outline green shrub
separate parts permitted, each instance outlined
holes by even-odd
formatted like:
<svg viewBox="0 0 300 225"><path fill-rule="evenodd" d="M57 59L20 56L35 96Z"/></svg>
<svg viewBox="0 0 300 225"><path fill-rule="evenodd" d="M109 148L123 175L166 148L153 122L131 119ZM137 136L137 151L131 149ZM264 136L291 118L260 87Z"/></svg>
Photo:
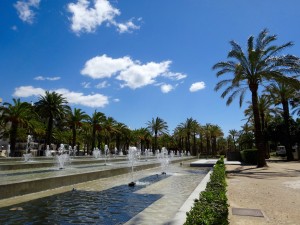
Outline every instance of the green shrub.
<svg viewBox="0 0 300 225"><path fill-rule="evenodd" d="M241 155L242 161L248 164L252 164L256 165L257 164L257 160L258 154L257 149L247 149L242 151L241 150Z"/></svg>
<svg viewBox="0 0 300 225"><path fill-rule="evenodd" d="M210 180L207 184L206 190L200 193L199 201L195 201L193 208L187 213L187 217L185 225L228 225L228 208L226 192L225 167L223 157L218 160L211 175Z"/></svg>

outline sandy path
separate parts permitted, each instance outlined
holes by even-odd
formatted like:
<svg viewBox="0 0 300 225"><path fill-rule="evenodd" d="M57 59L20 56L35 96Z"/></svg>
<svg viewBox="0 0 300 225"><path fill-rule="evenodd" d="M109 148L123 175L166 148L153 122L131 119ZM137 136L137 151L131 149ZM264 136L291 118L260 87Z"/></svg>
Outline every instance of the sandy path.
<svg viewBox="0 0 300 225"><path fill-rule="evenodd" d="M278 225L282 224L293 225L300 225L300 162L270 162L266 168L257 168L254 166L241 166L227 165L227 178L228 190L227 194L230 206L229 211L230 225L256 225L267 224ZM232 215L232 208L260 209L263 213L265 217L242 216Z"/></svg>

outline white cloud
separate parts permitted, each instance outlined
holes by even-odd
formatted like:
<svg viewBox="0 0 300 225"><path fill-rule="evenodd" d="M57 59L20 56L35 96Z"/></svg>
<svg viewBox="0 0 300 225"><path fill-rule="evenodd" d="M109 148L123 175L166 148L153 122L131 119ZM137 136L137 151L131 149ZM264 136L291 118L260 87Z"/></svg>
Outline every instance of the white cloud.
<svg viewBox="0 0 300 225"><path fill-rule="evenodd" d="M109 105L108 97L101 94L85 95L83 93L70 91L67 89L58 89L54 90L51 90L63 95L67 100L70 104L76 104L91 107L105 107L108 103ZM15 88L15 93L14 91L13 96L18 97L24 97L37 96L44 95L46 90L45 90L41 88L36 88L32 86L23 86Z"/></svg>
<svg viewBox="0 0 300 225"><path fill-rule="evenodd" d="M124 70L130 66L134 64L134 62L129 58L131 57L126 56L122 58L114 59L110 57L109 57L104 54L104 55L101 56L97 56L91 59L86 62L84 67L81 71L81 75L86 75L94 79L96 79L110 77L116 73L122 70Z"/></svg>
<svg viewBox="0 0 300 225"><path fill-rule="evenodd" d="M99 89L105 88L111 85L106 82L108 81L104 81L99 83L95 86L95 87Z"/></svg>
<svg viewBox="0 0 300 225"><path fill-rule="evenodd" d="M81 84L83 87L84 88L90 88L90 82L82 82Z"/></svg>
<svg viewBox="0 0 300 225"><path fill-rule="evenodd" d="M24 0L22 1L17 1L15 5L14 3L14 6L16 9L18 13L20 19L24 22L31 24L33 23L35 15L35 13L32 8L38 8L40 3L40 0Z"/></svg>
<svg viewBox="0 0 300 225"><path fill-rule="evenodd" d="M174 89L174 87L172 85L168 84L164 84L162 85L161 86L161 90L163 93L167 93Z"/></svg>
<svg viewBox="0 0 300 225"><path fill-rule="evenodd" d="M121 13L119 9L113 7L108 0L94 0L92 5L90 5L90 1L86 0L78 0L77 3L68 3L68 11L73 15L70 19L72 24L71 23L71 28L73 32L75 32L78 36L82 32L95 32L96 28L103 23L116 26L120 33L129 32L134 29L139 29L139 26L136 25L130 20L124 23L119 23L115 21L115 17L120 15Z"/></svg>
<svg viewBox="0 0 300 225"><path fill-rule="evenodd" d="M67 101L71 104L76 104L91 107L104 107L109 103L108 98L108 97L101 94L85 95L83 93L75 92L70 91L66 89L58 89L54 91L62 95L67 98Z"/></svg>
<svg viewBox="0 0 300 225"><path fill-rule="evenodd" d="M59 80L62 78L60 77L50 77L38 76L33 79L35 80L43 80L54 81Z"/></svg>
<svg viewBox="0 0 300 225"><path fill-rule="evenodd" d="M120 99L116 98L112 100L115 102L120 102Z"/></svg>
<svg viewBox="0 0 300 225"><path fill-rule="evenodd" d="M15 93L14 91L13 96L18 97L26 97L35 96L44 95L45 91L44 89L40 88L35 88L32 86L22 86L15 88Z"/></svg>
<svg viewBox="0 0 300 225"><path fill-rule="evenodd" d="M192 84L189 90L191 91L189 92L195 92L201 90L205 88L205 84L202 80L201 82L197 82Z"/></svg>
<svg viewBox="0 0 300 225"><path fill-rule="evenodd" d="M119 75L115 78L124 82L121 86L122 87L126 87L126 86L132 89L134 89L142 87L154 83L156 78L160 75L168 71L168 68L171 62L172 61L164 61L160 63L151 62L143 65L137 64L131 66L127 69L123 71L121 71Z"/></svg>
<svg viewBox="0 0 300 225"><path fill-rule="evenodd" d="M165 74L164 75L164 76L174 80L179 80L183 79L187 77L187 75L180 73L169 72Z"/></svg>
<svg viewBox="0 0 300 225"><path fill-rule="evenodd" d="M84 67L81 71L82 75L88 76L94 79L109 78L114 76L117 80L121 81L121 87L128 87L132 89L140 88L152 84L157 84L157 77L163 77L172 80L179 80L183 79L187 77L187 75L180 73L171 72L169 68L172 62L170 60L159 62L149 62L144 64L137 60L132 60L129 56L125 56L121 58L113 58L109 57L105 55L95 57L91 59L86 62ZM103 82L97 85L96 88L101 88L106 87L107 83Z"/></svg>

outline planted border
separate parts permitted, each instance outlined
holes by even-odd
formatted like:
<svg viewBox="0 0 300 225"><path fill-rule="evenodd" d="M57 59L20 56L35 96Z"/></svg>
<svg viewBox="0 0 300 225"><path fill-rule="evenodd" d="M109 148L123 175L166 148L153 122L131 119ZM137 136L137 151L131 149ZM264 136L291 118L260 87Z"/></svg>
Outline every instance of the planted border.
<svg viewBox="0 0 300 225"><path fill-rule="evenodd" d="M210 177L210 181L207 184L206 190L200 193L199 199L196 199L193 208L187 213L187 217L186 221L184 225L229 225L228 218L228 208L226 192L226 188L225 171L226 171L224 162L224 158L222 156L217 162Z"/></svg>

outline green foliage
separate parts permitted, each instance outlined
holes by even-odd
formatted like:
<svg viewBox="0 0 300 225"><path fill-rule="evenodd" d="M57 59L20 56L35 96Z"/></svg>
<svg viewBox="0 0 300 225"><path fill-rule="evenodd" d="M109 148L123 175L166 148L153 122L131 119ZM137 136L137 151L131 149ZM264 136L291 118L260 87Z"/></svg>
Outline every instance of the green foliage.
<svg viewBox="0 0 300 225"><path fill-rule="evenodd" d="M242 161L248 164L251 164L256 165L257 163L258 152L257 149L248 149L241 151L241 153Z"/></svg>
<svg viewBox="0 0 300 225"><path fill-rule="evenodd" d="M200 193L199 201L195 201L194 205L190 212L187 213L187 217L185 225L228 225L228 208L226 192L225 167L223 157L219 159L215 166L212 174L205 190Z"/></svg>

